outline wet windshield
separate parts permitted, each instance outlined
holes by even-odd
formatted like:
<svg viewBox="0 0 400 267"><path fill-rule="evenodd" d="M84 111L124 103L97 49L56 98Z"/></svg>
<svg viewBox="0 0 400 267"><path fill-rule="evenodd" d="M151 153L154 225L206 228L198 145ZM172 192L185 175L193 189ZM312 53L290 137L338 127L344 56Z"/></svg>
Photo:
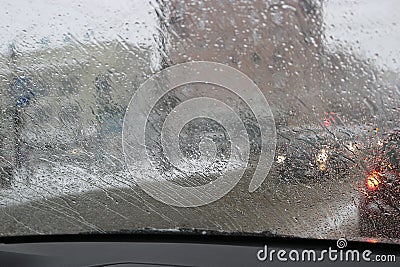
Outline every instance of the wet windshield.
<svg viewBox="0 0 400 267"><path fill-rule="evenodd" d="M193 230L261 233L311 238L377 239L396 243L400 237L400 120L400 57L399 4L396 0L374 1L309 0L269 1L80 1L69 2L44 0L37 2L3 0L0 15L0 235L52 234L141 230Z"/></svg>

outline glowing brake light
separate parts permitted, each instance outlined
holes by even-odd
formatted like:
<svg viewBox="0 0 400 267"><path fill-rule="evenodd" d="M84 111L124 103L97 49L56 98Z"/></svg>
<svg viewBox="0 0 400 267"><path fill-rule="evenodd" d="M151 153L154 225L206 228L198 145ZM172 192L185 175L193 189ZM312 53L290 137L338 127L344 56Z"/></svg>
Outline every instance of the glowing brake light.
<svg viewBox="0 0 400 267"><path fill-rule="evenodd" d="M382 174L381 173L377 171L373 171L367 178L366 182L368 189L372 190L376 190L378 188L382 181L381 178Z"/></svg>
<svg viewBox="0 0 400 267"><path fill-rule="evenodd" d="M379 241L376 239L371 238L366 240L368 243L376 243Z"/></svg>

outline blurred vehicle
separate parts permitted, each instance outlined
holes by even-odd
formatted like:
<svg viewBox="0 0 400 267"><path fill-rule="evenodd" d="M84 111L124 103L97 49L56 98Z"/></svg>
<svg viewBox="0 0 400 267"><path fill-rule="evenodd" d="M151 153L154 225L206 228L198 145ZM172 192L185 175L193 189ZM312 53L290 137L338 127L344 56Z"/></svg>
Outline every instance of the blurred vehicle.
<svg viewBox="0 0 400 267"><path fill-rule="evenodd" d="M367 166L371 169L363 185L361 185L361 191L363 194L359 208L359 217L360 231L362 235L367 236L373 235L379 237L400 238L400 163L399 161L400 157L399 153L400 149L400 130L395 130L381 140L377 142L377 149L371 153L371 157L367 157Z"/></svg>
<svg viewBox="0 0 400 267"><path fill-rule="evenodd" d="M277 148L277 163L275 167L280 180L287 181L291 183L298 182L305 184L314 184L323 181L344 181L351 176L353 169L359 160L363 146L362 139L370 134L367 127L347 125L341 124L328 125L322 124L318 127L285 128L279 129L280 137Z"/></svg>

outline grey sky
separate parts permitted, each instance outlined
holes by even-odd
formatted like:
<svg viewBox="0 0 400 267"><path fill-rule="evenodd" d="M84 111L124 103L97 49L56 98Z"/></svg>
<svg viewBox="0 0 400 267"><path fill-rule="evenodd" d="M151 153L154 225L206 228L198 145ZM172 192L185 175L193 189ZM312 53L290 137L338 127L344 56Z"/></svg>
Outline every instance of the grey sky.
<svg viewBox="0 0 400 267"><path fill-rule="evenodd" d="M353 49L353 54L358 54L360 57L373 59L379 67L385 69L389 68L395 71L400 71L400 0L331 0L324 3L324 19L326 26L326 41L325 45L333 51L337 49L344 50L348 50ZM334 37L331 40L330 36Z"/></svg>
<svg viewBox="0 0 400 267"><path fill-rule="evenodd" d="M1 9L0 14L0 53L5 51L10 43L14 42L19 50L44 49L48 47L61 46L70 41L72 37L81 42L92 42L95 37L98 41L122 38L131 43L151 43L152 35L157 34L154 8L147 1L139 0L121 0L117 1L107 0L75 0L71 1L39 0L35 1L23 0L0 0ZM329 0L324 3L324 17L326 29L325 45L332 51L353 49L353 53L365 58L371 58L381 67L399 71L400 61L400 15L400 0Z"/></svg>
<svg viewBox="0 0 400 267"><path fill-rule="evenodd" d="M135 1L127 0L112 1L108 0L79 0L67 1L45 0L30 1L28 0L0 0L0 45L0 51L4 51L11 42L15 42L19 50L43 49L48 46L52 47L62 45L69 41L71 36L80 42L91 41L95 38L100 41L121 38L134 43L148 43L152 39L152 35L156 33L156 24L155 13L148 1L136 0Z"/></svg>

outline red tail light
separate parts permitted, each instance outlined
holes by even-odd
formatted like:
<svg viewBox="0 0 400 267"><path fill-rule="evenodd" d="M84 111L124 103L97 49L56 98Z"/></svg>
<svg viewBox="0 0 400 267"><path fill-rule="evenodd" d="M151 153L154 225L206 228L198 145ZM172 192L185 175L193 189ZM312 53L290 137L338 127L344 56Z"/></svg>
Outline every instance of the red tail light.
<svg viewBox="0 0 400 267"><path fill-rule="evenodd" d="M373 171L367 178L366 180L366 184L369 190L377 190L382 182L381 176L382 178L383 174L377 171Z"/></svg>

